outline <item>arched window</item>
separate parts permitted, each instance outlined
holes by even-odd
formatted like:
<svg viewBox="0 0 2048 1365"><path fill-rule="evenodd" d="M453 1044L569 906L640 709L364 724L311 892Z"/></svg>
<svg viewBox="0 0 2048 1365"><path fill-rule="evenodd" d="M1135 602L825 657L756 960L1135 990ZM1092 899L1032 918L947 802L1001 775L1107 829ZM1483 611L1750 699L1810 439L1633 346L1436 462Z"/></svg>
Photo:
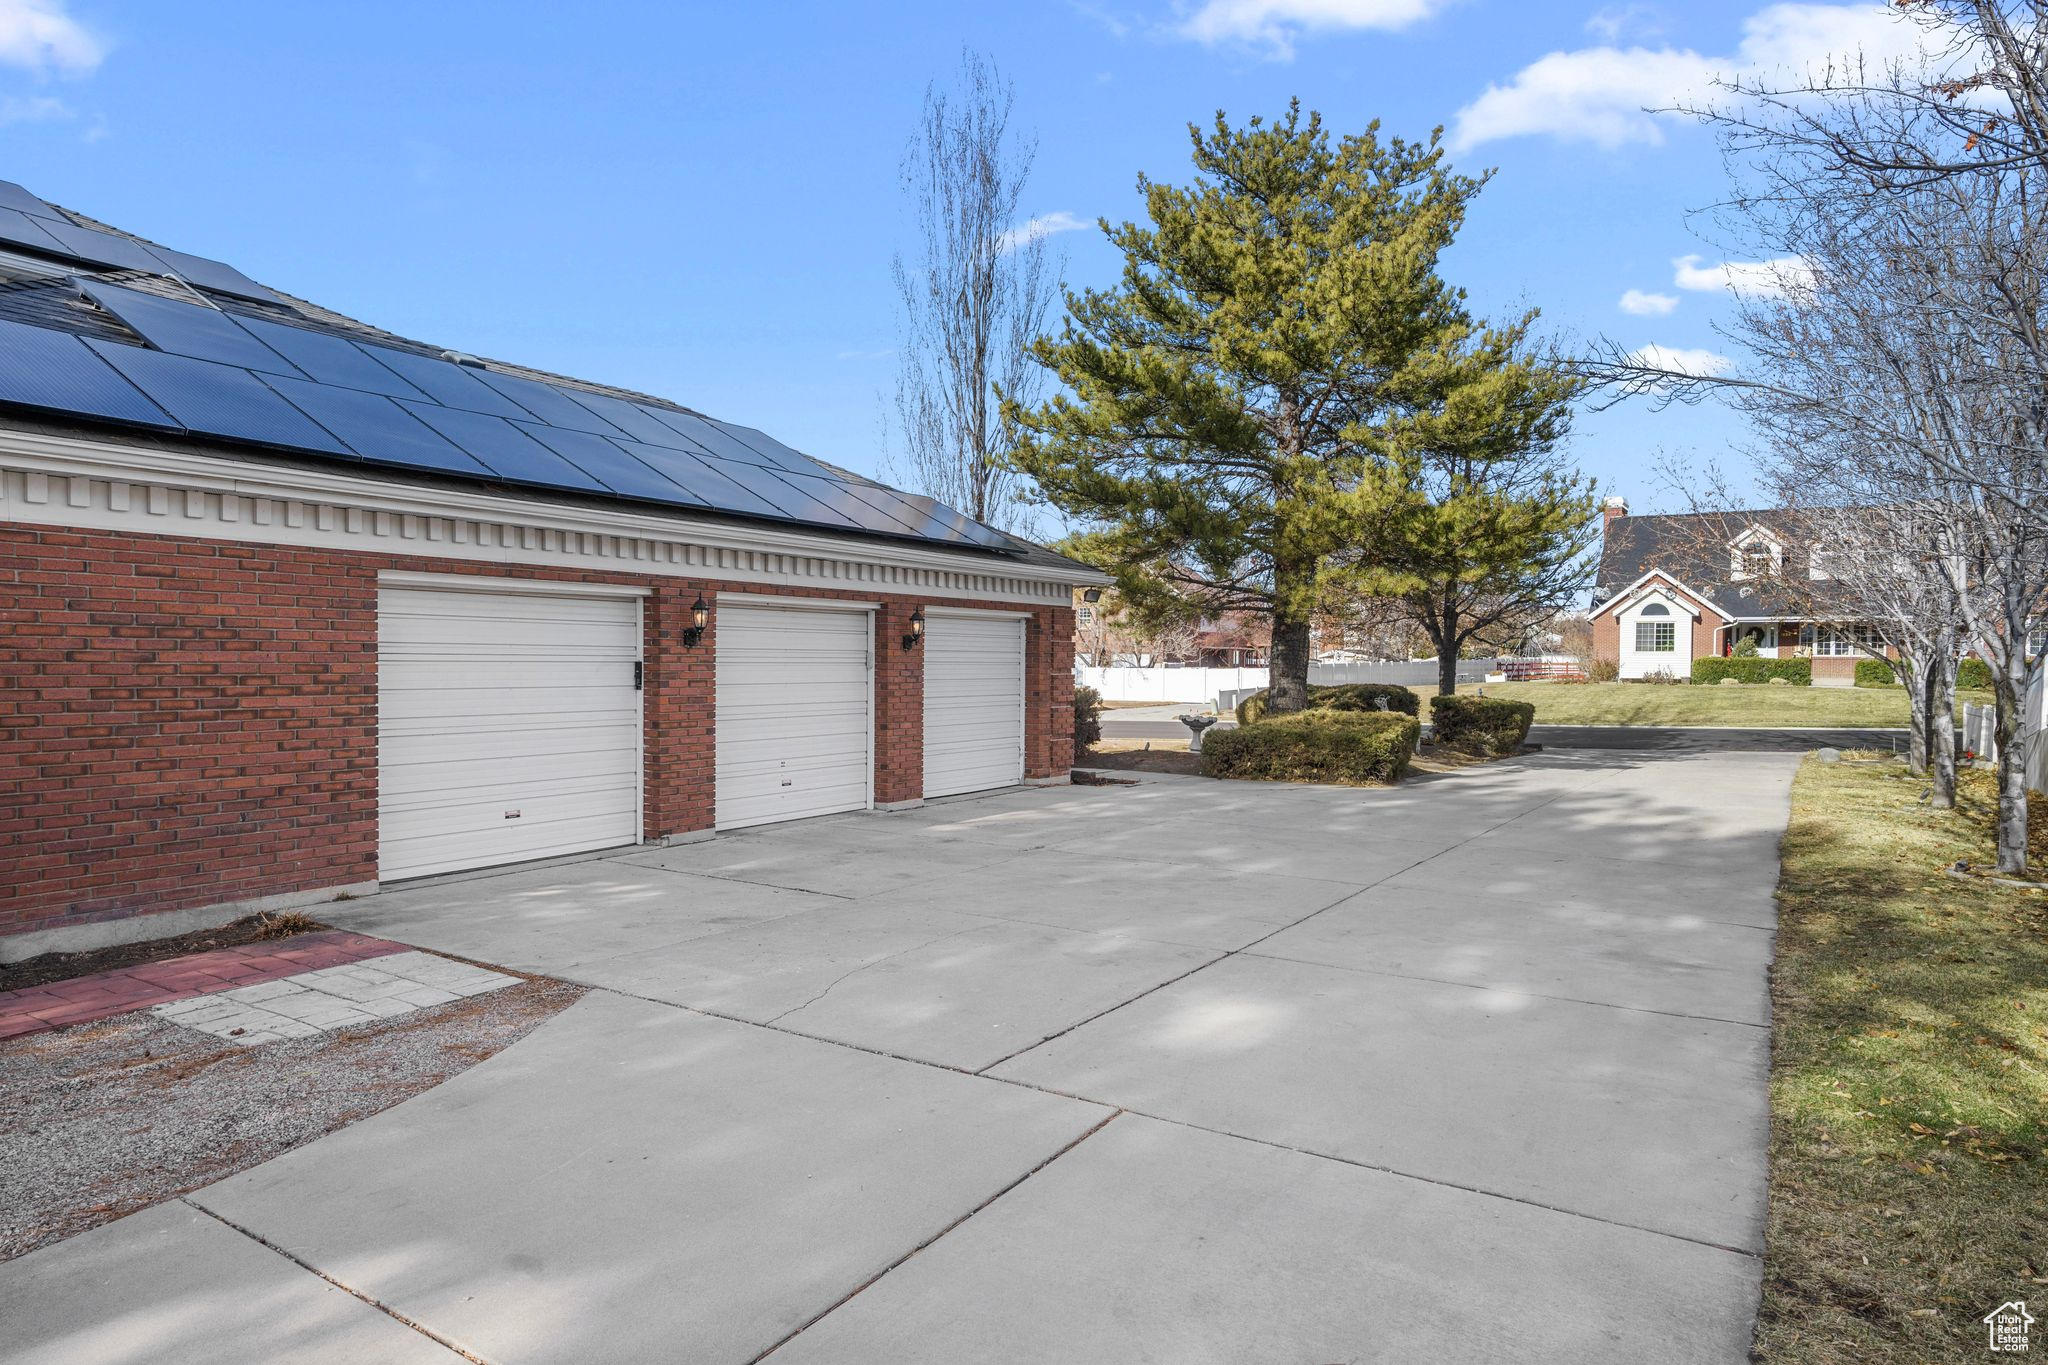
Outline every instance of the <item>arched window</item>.
<svg viewBox="0 0 2048 1365"><path fill-rule="evenodd" d="M1669 607L1661 603L1653 602L1644 606L1639 614L1643 616L1670 616Z"/></svg>

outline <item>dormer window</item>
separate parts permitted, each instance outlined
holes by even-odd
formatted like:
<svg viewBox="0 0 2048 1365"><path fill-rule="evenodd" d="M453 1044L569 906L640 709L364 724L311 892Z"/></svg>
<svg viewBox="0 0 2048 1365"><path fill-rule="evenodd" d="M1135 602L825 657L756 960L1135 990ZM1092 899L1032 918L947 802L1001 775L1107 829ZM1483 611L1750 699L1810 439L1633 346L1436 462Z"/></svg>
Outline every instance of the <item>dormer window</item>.
<svg viewBox="0 0 2048 1365"><path fill-rule="evenodd" d="M1828 580L1834 577L1833 564L1834 554L1822 546L1816 545L1809 551L1809 577L1813 580Z"/></svg>
<svg viewBox="0 0 2048 1365"><path fill-rule="evenodd" d="M1752 526L1730 543L1730 577L1735 580L1772 577L1782 570L1784 548L1781 542L1761 527Z"/></svg>

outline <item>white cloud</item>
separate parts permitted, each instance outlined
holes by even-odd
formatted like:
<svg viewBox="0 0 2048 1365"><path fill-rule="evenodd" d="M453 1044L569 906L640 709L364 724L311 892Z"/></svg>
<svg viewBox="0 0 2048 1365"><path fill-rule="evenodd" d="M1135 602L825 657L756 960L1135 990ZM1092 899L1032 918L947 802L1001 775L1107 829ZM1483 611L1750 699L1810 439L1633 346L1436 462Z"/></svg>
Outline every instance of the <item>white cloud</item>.
<svg viewBox="0 0 2048 1365"><path fill-rule="evenodd" d="M877 360L891 358L895 353L894 348L881 348L877 349L851 349L838 351L834 358L842 361L857 360Z"/></svg>
<svg viewBox="0 0 2048 1365"><path fill-rule="evenodd" d="M0 96L0 126L12 124L55 121L74 117L74 111L60 99L44 96Z"/></svg>
<svg viewBox="0 0 2048 1365"><path fill-rule="evenodd" d="M1692 292L1731 292L1758 297L1777 297L1800 290L1813 281L1812 267L1799 257L1782 257L1760 262L1724 262L1702 266L1700 255L1692 254L1673 259L1675 287Z"/></svg>
<svg viewBox="0 0 2048 1365"><path fill-rule="evenodd" d="M1733 361L1728 357L1703 348L1675 348L1653 343L1639 348L1628 355L1627 359L1634 364L1674 373L1710 377L1724 375L1733 368Z"/></svg>
<svg viewBox="0 0 2048 1365"><path fill-rule="evenodd" d="M1617 43L1625 36L1654 36L1663 30L1661 17L1655 7L1641 3L1628 3L1609 6L1598 11L1586 21L1585 30L1607 44Z"/></svg>
<svg viewBox="0 0 2048 1365"><path fill-rule="evenodd" d="M1671 314L1678 306L1680 301L1676 296L1630 288L1621 297L1618 305L1622 312L1637 316L1665 316Z"/></svg>
<svg viewBox="0 0 2048 1365"><path fill-rule="evenodd" d="M1297 40L1306 33L1333 30L1398 30L1427 18L1446 6L1449 0L1203 0L1174 30L1181 36L1211 45L1234 43L1261 47L1276 60L1291 60Z"/></svg>
<svg viewBox="0 0 2048 1365"><path fill-rule="evenodd" d="M1875 66L1920 53L1925 31L1910 18L1883 4L1780 3L1768 6L1747 18L1735 53L1708 56L1690 49L1603 46L1550 53L1522 69L1504 85L1495 84L1456 113L1452 142L1462 149L1505 137L1542 134L1614 148L1631 143L1660 144L1666 123L1683 115L1650 112L1714 98L1714 81L1742 74L1778 75L1815 71L1858 55Z"/></svg>
<svg viewBox="0 0 2048 1365"><path fill-rule="evenodd" d="M1023 225L1007 230L999 240L999 249L1008 252L1034 239L1090 228L1095 223L1064 210L1031 218Z"/></svg>
<svg viewBox="0 0 2048 1365"><path fill-rule="evenodd" d="M106 54L103 42L65 12L65 0L0 0L0 64L38 71L55 71L67 74L81 74L95 68Z"/></svg>

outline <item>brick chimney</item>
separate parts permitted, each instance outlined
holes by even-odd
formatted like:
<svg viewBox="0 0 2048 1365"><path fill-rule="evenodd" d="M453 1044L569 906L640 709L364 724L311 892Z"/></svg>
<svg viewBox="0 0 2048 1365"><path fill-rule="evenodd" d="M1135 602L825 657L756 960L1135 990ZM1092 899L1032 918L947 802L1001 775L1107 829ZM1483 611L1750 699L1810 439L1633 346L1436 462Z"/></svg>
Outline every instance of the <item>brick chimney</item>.
<svg viewBox="0 0 2048 1365"><path fill-rule="evenodd" d="M1615 519L1628 516L1628 505L1623 497L1617 495L1607 497L1604 502L1603 517L1603 528Z"/></svg>

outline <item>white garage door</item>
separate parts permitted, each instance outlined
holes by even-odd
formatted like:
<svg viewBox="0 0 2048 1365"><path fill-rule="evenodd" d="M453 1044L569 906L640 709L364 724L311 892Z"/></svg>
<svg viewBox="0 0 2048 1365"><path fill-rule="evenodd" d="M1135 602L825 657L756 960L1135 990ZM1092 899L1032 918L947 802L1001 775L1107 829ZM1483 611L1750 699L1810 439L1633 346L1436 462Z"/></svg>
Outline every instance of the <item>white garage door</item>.
<svg viewBox="0 0 2048 1365"><path fill-rule="evenodd" d="M866 611L808 607L778 607L724 600L719 605L716 626L716 825L723 829L867 808L871 799L871 615Z"/></svg>
<svg viewBox="0 0 2048 1365"><path fill-rule="evenodd" d="M379 597L379 872L389 880L630 844L639 840L642 701L635 674L641 656L640 602L632 597L587 597L385 586Z"/></svg>
<svg viewBox="0 0 2048 1365"><path fill-rule="evenodd" d="M1017 619L944 614L930 613L925 638L924 741L924 795L934 797L1018 784L1023 780L1025 671L1024 622Z"/></svg>

